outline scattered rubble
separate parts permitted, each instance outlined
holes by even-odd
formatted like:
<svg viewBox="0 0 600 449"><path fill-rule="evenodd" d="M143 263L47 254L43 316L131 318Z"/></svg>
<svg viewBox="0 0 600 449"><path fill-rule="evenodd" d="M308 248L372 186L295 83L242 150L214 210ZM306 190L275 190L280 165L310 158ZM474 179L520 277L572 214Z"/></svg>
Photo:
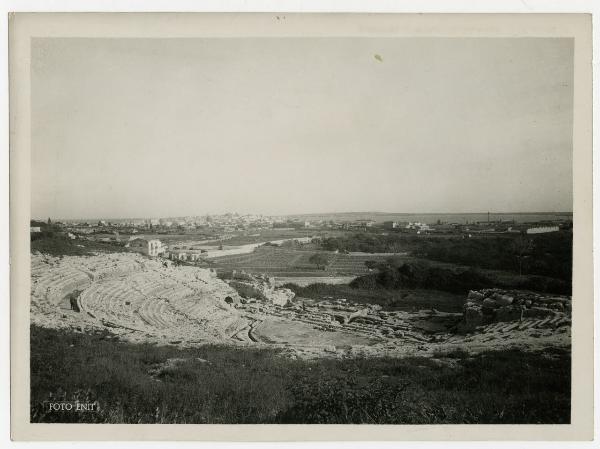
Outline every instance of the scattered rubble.
<svg viewBox="0 0 600 449"><path fill-rule="evenodd" d="M567 296L550 296L528 291L495 289L485 289L478 291L470 291L464 306L464 316L463 329L472 330L477 327L497 322L522 321L528 318L534 318L539 319L548 318L552 319L570 317L571 313L571 298Z"/></svg>
<svg viewBox="0 0 600 449"><path fill-rule="evenodd" d="M276 287L273 279L265 275L253 275L243 272L238 272L234 271L231 280L227 281L229 285L235 289L243 298L254 298L270 302L275 305L282 306L287 306L291 303L295 295L290 289Z"/></svg>

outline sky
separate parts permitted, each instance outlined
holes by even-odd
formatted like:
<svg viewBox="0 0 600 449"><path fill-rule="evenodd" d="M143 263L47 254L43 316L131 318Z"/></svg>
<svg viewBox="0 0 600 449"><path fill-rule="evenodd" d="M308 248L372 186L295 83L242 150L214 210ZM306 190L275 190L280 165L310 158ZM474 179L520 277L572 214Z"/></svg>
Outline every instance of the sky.
<svg viewBox="0 0 600 449"><path fill-rule="evenodd" d="M231 212L272 215L361 211L413 213L572 211L573 40L551 38L271 38L147 39L36 38L32 39L32 204L32 217L82 218L87 217L166 217Z"/></svg>

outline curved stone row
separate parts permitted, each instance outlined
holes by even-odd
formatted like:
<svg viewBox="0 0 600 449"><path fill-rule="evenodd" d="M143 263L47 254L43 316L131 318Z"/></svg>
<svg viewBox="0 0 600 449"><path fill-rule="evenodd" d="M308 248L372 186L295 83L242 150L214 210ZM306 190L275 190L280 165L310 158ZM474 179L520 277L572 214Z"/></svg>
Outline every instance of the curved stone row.
<svg viewBox="0 0 600 449"><path fill-rule="evenodd" d="M60 268L41 274L32 275L31 294L33 298L53 304L58 305L67 294L79 288L84 288L89 285L90 281L89 277L79 270L68 267L60 267Z"/></svg>
<svg viewBox="0 0 600 449"><path fill-rule="evenodd" d="M235 291L219 280L214 280L214 273L193 267L165 267L160 261L148 259L136 254L116 254L85 257L54 258L38 255L32 255L32 309L44 315L46 322L54 315L57 322L88 323L143 332L147 334L176 339L201 339L207 337L223 337L237 332L248 324L237 311L224 302L224 298L229 295L235 295ZM81 313L73 311L69 314L64 306L59 307L68 295L78 295L77 302Z"/></svg>
<svg viewBox="0 0 600 449"><path fill-rule="evenodd" d="M463 316L463 325L467 330L497 322L512 322L517 321L521 322L527 319L542 320L557 322L563 319L570 320L572 305L570 296L564 296L543 294L527 291L498 289L494 288L477 291L470 291L465 302Z"/></svg>

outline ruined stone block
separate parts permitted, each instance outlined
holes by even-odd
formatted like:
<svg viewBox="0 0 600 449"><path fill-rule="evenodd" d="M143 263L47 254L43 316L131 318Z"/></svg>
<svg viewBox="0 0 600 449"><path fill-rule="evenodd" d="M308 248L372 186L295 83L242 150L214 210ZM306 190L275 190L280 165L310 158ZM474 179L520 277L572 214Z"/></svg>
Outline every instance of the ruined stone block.
<svg viewBox="0 0 600 449"><path fill-rule="evenodd" d="M479 308L470 307L465 309L464 315L464 319L465 325L469 328L474 328L484 323L484 317L481 309Z"/></svg>
<svg viewBox="0 0 600 449"><path fill-rule="evenodd" d="M514 299L512 296L499 294L495 294L493 298L499 306L505 306L510 305L513 303Z"/></svg>
<svg viewBox="0 0 600 449"><path fill-rule="evenodd" d="M526 309L523 314L524 318L544 318L549 316L553 316L555 313L551 310L547 308L537 307L531 307L530 309Z"/></svg>
<svg viewBox="0 0 600 449"><path fill-rule="evenodd" d="M467 298L470 300L473 300L481 302L485 297L483 294L476 291L470 290Z"/></svg>
<svg viewBox="0 0 600 449"><path fill-rule="evenodd" d="M490 298L485 298L483 301L483 307L491 309L495 309L499 307L499 305L494 299Z"/></svg>

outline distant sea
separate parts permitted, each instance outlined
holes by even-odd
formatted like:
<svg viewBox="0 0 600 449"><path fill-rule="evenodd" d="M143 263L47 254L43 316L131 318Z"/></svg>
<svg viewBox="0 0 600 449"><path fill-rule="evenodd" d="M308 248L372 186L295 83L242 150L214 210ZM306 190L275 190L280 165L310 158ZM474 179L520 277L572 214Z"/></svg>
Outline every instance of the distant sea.
<svg viewBox="0 0 600 449"><path fill-rule="evenodd" d="M350 212L345 213L306 214L302 215L288 215L289 218L304 220L308 221L312 220L316 221L321 220L345 221L364 220L372 220L376 222L392 221L403 222L420 222L429 224L433 224L439 221L443 223L456 223L463 224L477 222L484 222L488 221L488 213L433 213L429 214L397 213L375 212ZM489 213L489 221L514 221L520 223L548 221L568 221L572 220L572 212L553 212L549 213L541 212L533 212L529 213Z"/></svg>

